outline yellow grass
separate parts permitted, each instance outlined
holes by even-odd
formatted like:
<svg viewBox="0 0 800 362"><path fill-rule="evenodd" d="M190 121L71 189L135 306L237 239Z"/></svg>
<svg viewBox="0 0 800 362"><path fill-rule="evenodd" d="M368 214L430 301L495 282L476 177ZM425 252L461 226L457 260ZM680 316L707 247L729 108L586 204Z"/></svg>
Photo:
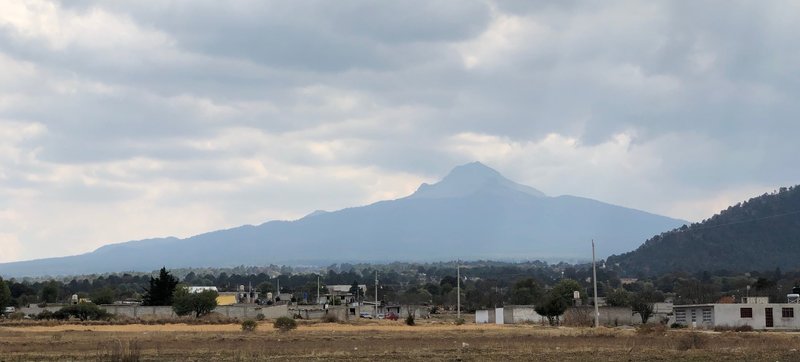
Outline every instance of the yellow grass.
<svg viewBox="0 0 800 362"><path fill-rule="evenodd" d="M74 325L0 327L0 360L130 360L155 361L186 360L251 360L274 359L350 360L491 361L528 360L561 361L671 360L721 361L800 360L800 334L765 332L731 333L676 331L658 329L637 332L631 329L546 327L535 325L457 325L423 321L419 326L407 326L398 321L365 321L349 324L303 323L295 330L284 333L274 330L269 322L263 321L253 333L242 332L238 324L216 325L169 324L165 325Z"/></svg>

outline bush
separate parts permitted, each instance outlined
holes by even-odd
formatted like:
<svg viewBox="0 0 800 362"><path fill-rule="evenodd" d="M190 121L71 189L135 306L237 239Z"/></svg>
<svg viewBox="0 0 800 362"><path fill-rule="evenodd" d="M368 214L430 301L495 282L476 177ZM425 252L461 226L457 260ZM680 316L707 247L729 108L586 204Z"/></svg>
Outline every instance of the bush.
<svg viewBox="0 0 800 362"><path fill-rule="evenodd" d="M258 325L256 321L251 319L247 319L241 323L241 327L242 331L247 332L254 332L257 328Z"/></svg>
<svg viewBox="0 0 800 362"><path fill-rule="evenodd" d="M256 317L256 320L261 321L265 319L265 315L262 313L258 313Z"/></svg>
<svg viewBox="0 0 800 362"><path fill-rule="evenodd" d="M463 325L465 323L465 319L463 318L458 318L455 320L455 324L458 325Z"/></svg>
<svg viewBox="0 0 800 362"><path fill-rule="evenodd" d="M40 320L49 320L54 319L54 313L48 310L44 310L38 314L35 319Z"/></svg>
<svg viewBox="0 0 800 362"><path fill-rule="evenodd" d="M323 322L326 323L338 323L339 321L338 317L334 314L330 313L332 314L326 314L322 319Z"/></svg>
<svg viewBox="0 0 800 362"><path fill-rule="evenodd" d="M79 304L66 306L52 314L54 319L66 320L71 317L75 317L82 321L93 320L106 320L111 319L112 315L96 305L89 303L83 303Z"/></svg>
<svg viewBox="0 0 800 362"><path fill-rule="evenodd" d="M281 317L277 319L276 319L273 325L274 328L278 329L283 332L287 332L293 329L297 329L297 324L295 320L291 318L287 317Z"/></svg>
<svg viewBox="0 0 800 362"><path fill-rule="evenodd" d="M99 305L106 304L113 304L116 298L116 294L113 289L106 287L95 291L90 295L91 301L95 304Z"/></svg>
<svg viewBox="0 0 800 362"><path fill-rule="evenodd" d="M707 343L707 337L699 333L691 332L684 335L677 339L676 349L681 351L685 351L691 349L702 349Z"/></svg>
<svg viewBox="0 0 800 362"><path fill-rule="evenodd" d="M25 318L25 314L22 312L18 312L15 312L8 315L8 318L12 320L20 320Z"/></svg>
<svg viewBox="0 0 800 362"><path fill-rule="evenodd" d="M683 324L677 323L672 323L669 328L678 329L686 328L687 326Z"/></svg>
<svg viewBox="0 0 800 362"><path fill-rule="evenodd" d="M409 313L405 320L405 323L410 326L414 326L415 324L415 318L413 314L411 313Z"/></svg>

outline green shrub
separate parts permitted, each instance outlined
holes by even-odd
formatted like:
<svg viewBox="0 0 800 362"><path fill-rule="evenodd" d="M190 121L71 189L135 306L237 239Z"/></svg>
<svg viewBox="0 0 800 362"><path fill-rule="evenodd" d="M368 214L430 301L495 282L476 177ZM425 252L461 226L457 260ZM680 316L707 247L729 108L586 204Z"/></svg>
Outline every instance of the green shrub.
<svg viewBox="0 0 800 362"><path fill-rule="evenodd" d="M54 319L54 313L48 310L44 310L38 314L35 319L40 320L49 320Z"/></svg>
<svg viewBox="0 0 800 362"><path fill-rule="evenodd" d="M54 319L66 320L71 317L75 317L82 321L93 320L107 320L114 316L107 312L103 309L94 304L88 303L81 303L79 304L66 306L52 314Z"/></svg>
<svg viewBox="0 0 800 362"><path fill-rule="evenodd" d="M189 293L186 288L180 288L173 294L173 303L172 307L177 315L182 316L192 314L197 318L210 314L217 306L217 300L218 294L216 291L208 290L197 293Z"/></svg>
<svg viewBox="0 0 800 362"><path fill-rule="evenodd" d="M241 323L241 327L242 331L247 332L254 332L257 328L258 324L255 320L249 319L246 320Z"/></svg>
<svg viewBox="0 0 800 362"><path fill-rule="evenodd" d="M256 320L261 321L265 319L265 315L262 313L258 313L256 317Z"/></svg>
<svg viewBox="0 0 800 362"><path fill-rule="evenodd" d="M410 326L414 326L415 324L415 318L413 314L414 313L409 313L405 320L405 323Z"/></svg>
<svg viewBox="0 0 800 362"><path fill-rule="evenodd" d="M286 332L297 328L297 324L295 320L289 317L281 317L277 319L276 319L273 325L274 328L278 329L283 332Z"/></svg>
<svg viewBox="0 0 800 362"><path fill-rule="evenodd" d="M20 311L9 314L9 319L16 320L20 320L25 318L25 314L22 312L18 312Z"/></svg>
<svg viewBox="0 0 800 362"><path fill-rule="evenodd" d="M458 318L455 320L455 324L458 325L463 325L465 323L465 319L463 318Z"/></svg>
<svg viewBox="0 0 800 362"><path fill-rule="evenodd" d="M669 328L678 329L686 328L687 326L683 324L677 323L672 323Z"/></svg>

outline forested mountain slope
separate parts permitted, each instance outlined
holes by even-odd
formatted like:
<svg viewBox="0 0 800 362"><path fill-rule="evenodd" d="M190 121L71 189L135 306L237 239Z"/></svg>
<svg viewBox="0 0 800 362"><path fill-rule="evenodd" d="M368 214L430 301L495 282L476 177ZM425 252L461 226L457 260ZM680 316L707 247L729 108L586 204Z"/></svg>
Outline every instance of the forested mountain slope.
<svg viewBox="0 0 800 362"><path fill-rule="evenodd" d="M778 267L785 269L795 269L800 267L800 187L795 186L781 189L771 194L766 194L732 206L707 220L657 235L647 241L635 251L607 258L608 265L619 267L623 274L634 275L641 274L648 275L679 271L691 272L724 270L733 271L772 270Z"/></svg>

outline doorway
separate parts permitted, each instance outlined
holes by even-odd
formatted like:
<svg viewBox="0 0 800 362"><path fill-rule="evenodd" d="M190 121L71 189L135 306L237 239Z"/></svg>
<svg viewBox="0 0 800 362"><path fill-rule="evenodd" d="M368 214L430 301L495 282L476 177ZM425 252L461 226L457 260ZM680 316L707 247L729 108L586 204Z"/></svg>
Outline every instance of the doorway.
<svg viewBox="0 0 800 362"><path fill-rule="evenodd" d="M765 324L767 328L771 328L774 327L773 316L773 308L766 308L765 311Z"/></svg>

